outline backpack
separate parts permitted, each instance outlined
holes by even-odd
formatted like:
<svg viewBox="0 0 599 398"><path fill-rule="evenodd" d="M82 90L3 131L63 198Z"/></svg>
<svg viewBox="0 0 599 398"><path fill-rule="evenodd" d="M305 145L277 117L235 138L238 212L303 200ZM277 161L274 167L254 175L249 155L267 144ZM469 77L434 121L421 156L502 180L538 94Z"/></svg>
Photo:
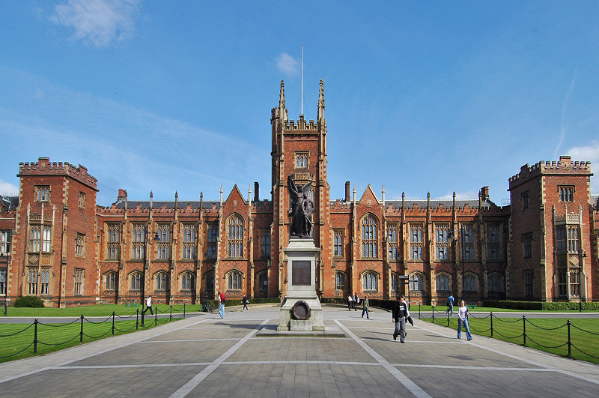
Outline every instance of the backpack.
<svg viewBox="0 0 599 398"><path fill-rule="evenodd" d="M221 302L224 304L226 302L226 298L224 293L221 293Z"/></svg>

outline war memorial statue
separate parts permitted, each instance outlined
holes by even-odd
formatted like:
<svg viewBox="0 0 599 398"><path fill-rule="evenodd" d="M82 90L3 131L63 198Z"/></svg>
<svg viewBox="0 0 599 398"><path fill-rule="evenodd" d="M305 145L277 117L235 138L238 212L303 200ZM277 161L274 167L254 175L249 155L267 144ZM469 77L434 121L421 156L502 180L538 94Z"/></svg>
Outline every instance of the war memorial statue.
<svg viewBox="0 0 599 398"><path fill-rule="evenodd" d="M312 231L312 215L314 207L313 201L310 197L309 194L312 182L309 182L298 189L293 179L293 175L289 175L288 180L289 193L292 201L288 214L292 216L292 219L290 231L290 236L302 238L310 238Z"/></svg>

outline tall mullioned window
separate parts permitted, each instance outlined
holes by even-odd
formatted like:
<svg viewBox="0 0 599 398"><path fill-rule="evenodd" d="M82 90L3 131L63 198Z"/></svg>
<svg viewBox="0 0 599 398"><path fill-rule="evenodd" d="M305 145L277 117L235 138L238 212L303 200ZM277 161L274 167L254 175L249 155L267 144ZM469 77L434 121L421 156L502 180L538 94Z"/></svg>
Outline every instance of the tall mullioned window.
<svg viewBox="0 0 599 398"><path fill-rule="evenodd" d="M409 282L410 290L413 291L423 291L424 289L424 276L419 273L415 273L410 276Z"/></svg>
<svg viewBox="0 0 599 398"><path fill-rule="evenodd" d="M307 168L308 166L308 153L304 152L299 152L301 153L296 153L296 158L295 167L298 168Z"/></svg>
<svg viewBox="0 0 599 398"><path fill-rule="evenodd" d="M116 224L110 224L106 227L108 228L107 245L107 258L110 260L119 260L120 244L120 225Z"/></svg>
<svg viewBox="0 0 599 398"><path fill-rule="evenodd" d="M156 274L156 290L162 291L166 291L170 290L169 276L168 274L164 272L159 272L161 273Z"/></svg>
<svg viewBox="0 0 599 398"><path fill-rule="evenodd" d="M40 245L43 252L51 252L51 226L32 225L30 228L30 252L40 252Z"/></svg>
<svg viewBox="0 0 599 398"><path fill-rule="evenodd" d="M422 225L410 225L410 258L414 260L422 260L423 236L423 229Z"/></svg>
<svg viewBox="0 0 599 398"><path fill-rule="evenodd" d="M218 226L215 224L209 224L207 231L207 238L206 259L216 259L217 254Z"/></svg>
<svg viewBox="0 0 599 398"><path fill-rule="evenodd" d="M494 273L488 276L488 291L491 292L503 292L503 276L498 273Z"/></svg>
<svg viewBox="0 0 599 398"><path fill-rule="evenodd" d="M166 224L158 225L158 229L157 233L158 237L157 243L158 257L160 259L170 259L170 225Z"/></svg>
<svg viewBox="0 0 599 398"><path fill-rule="evenodd" d="M528 258L532 257L532 233L522 234L522 240L523 248L524 258Z"/></svg>
<svg viewBox="0 0 599 398"><path fill-rule="evenodd" d="M472 224L462 224L461 229L461 235L462 257L463 260L474 260L474 232Z"/></svg>
<svg viewBox="0 0 599 398"><path fill-rule="evenodd" d="M229 219L228 228L228 257L239 258L243 256L243 240L244 230L243 219L238 215L234 215Z"/></svg>
<svg viewBox="0 0 599 398"><path fill-rule="evenodd" d="M565 226L561 226L556 228L556 234L557 252L558 254L562 254L566 253L567 242L566 235L566 230Z"/></svg>
<svg viewBox="0 0 599 398"><path fill-rule="evenodd" d="M399 275L395 273L392 273L391 278L391 289L393 293L394 291L396 295L399 289Z"/></svg>
<svg viewBox="0 0 599 398"><path fill-rule="evenodd" d="M144 224L133 224L132 229L132 259L145 259L145 248L146 232L146 228Z"/></svg>
<svg viewBox="0 0 599 398"><path fill-rule="evenodd" d="M573 197L574 187L570 186L560 186L559 189L560 201L565 202L571 202L573 201Z"/></svg>
<svg viewBox="0 0 599 398"><path fill-rule="evenodd" d="M195 226L190 224L184 224L183 227L183 259L195 259L195 244L196 240L195 235Z"/></svg>
<svg viewBox="0 0 599 398"><path fill-rule="evenodd" d="M464 277L464 291L472 292L476 292L478 290L477 287L478 285L476 276L472 274L466 274Z"/></svg>
<svg viewBox="0 0 599 398"><path fill-rule="evenodd" d="M228 281L228 289L231 290L241 290L242 288L242 275L240 272L234 271L229 274Z"/></svg>
<svg viewBox="0 0 599 398"><path fill-rule="evenodd" d="M345 284L346 278L344 273L340 272L336 272L335 277L335 289L337 290L341 290L345 289Z"/></svg>
<svg viewBox="0 0 599 398"><path fill-rule="evenodd" d="M30 268L28 271L28 276L27 280L28 286L28 294L31 295L37 295L38 288L37 290L38 277L39 273L37 268Z"/></svg>
<svg viewBox="0 0 599 398"><path fill-rule="evenodd" d="M450 280L449 276L445 274L441 274L436 277L436 290L439 291L446 292L450 291Z"/></svg>
<svg viewBox="0 0 599 398"><path fill-rule="evenodd" d="M580 271L578 270L572 270L570 273L570 295L573 297L580 297Z"/></svg>
<svg viewBox="0 0 599 398"><path fill-rule="evenodd" d="M564 267L563 269L559 269L557 273L558 281L558 295L561 297L567 297L567 271Z"/></svg>
<svg viewBox="0 0 599 398"><path fill-rule="evenodd" d="M48 186L36 186L36 201L39 202L44 202L49 201L50 193L50 187Z"/></svg>
<svg viewBox="0 0 599 398"><path fill-rule="evenodd" d="M76 255L79 256L83 256L84 254L84 249L85 235L78 233L77 232L76 241Z"/></svg>
<svg viewBox="0 0 599 398"><path fill-rule="evenodd" d="M46 268L42 269L41 273L40 288L40 294L43 295L48 295L49 293L50 272L50 270Z"/></svg>
<svg viewBox="0 0 599 398"><path fill-rule="evenodd" d="M343 257L343 231L337 230L335 231L334 232L334 256L337 257Z"/></svg>
<svg viewBox="0 0 599 398"><path fill-rule="evenodd" d="M363 275L363 291L377 291L377 283L378 281L377 274L372 272L368 272L364 274Z"/></svg>
<svg viewBox="0 0 599 398"><path fill-rule="evenodd" d="M527 297L533 297L533 272L531 271L525 271L523 275L524 279L525 295Z"/></svg>
<svg viewBox="0 0 599 398"><path fill-rule="evenodd" d="M268 231L262 231L261 234L261 256L264 257L269 257L270 255L270 243L271 245L270 238L270 232Z"/></svg>
<svg viewBox="0 0 599 398"><path fill-rule="evenodd" d="M10 230L2 230L4 231L0 231L0 256L6 256L10 254L11 232Z"/></svg>
<svg viewBox="0 0 599 398"><path fill-rule="evenodd" d="M569 253L578 253L579 249L579 231L578 226L568 226L567 228L568 250Z"/></svg>
<svg viewBox="0 0 599 398"><path fill-rule="evenodd" d="M371 216L366 216L362 221L362 258L377 258L377 224L375 219Z"/></svg>
<svg viewBox="0 0 599 398"><path fill-rule="evenodd" d="M192 273L188 272L187 272L182 275L181 283L182 282L181 286L183 291L190 291L194 289L194 277Z"/></svg>
<svg viewBox="0 0 599 398"><path fill-rule="evenodd" d="M74 280L75 278L74 285L74 295L82 295L83 293L83 286L84 270L78 269L75 271Z"/></svg>
<svg viewBox="0 0 599 398"><path fill-rule="evenodd" d="M7 270L0 270L0 295L7 295Z"/></svg>
<svg viewBox="0 0 599 398"><path fill-rule="evenodd" d="M85 193L81 192L80 191L78 199L78 203L80 208L84 208L85 207L86 195Z"/></svg>
<svg viewBox="0 0 599 398"><path fill-rule="evenodd" d="M141 273L137 272L133 273L132 273L130 278L131 280L131 291L138 291L141 289L142 277Z"/></svg>
<svg viewBox="0 0 599 398"><path fill-rule="evenodd" d="M106 274L105 279L105 290L116 290L117 284L117 274L113 272Z"/></svg>
<svg viewBox="0 0 599 398"><path fill-rule="evenodd" d="M387 228L388 253L389 260L397 260L397 224L389 224Z"/></svg>
<svg viewBox="0 0 599 398"><path fill-rule="evenodd" d="M488 260L500 260L500 245L499 224L489 224L487 227L487 256Z"/></svg>
<svg viewBox="0 0 599 398"><path fill-rule="evenodd" d="M448 237L449 225L447 224L435 224L435 238L436 260L449 260L449 241Z"/></svg>

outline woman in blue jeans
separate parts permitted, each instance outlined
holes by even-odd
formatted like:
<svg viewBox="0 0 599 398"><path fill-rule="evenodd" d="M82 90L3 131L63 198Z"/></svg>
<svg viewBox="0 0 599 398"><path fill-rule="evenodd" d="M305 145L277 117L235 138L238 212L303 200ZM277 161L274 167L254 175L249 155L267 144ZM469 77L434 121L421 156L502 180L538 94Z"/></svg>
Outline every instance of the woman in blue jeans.
<svg viewBox="0 0 599 398"><path fill-rule="evenodd" d="M465 304L465 300L461 300L460 305L458 312L458 321L457 338L461 340L462 323L465 327L468 341L473 340L469 329L468 316L468 308Z"/></svg>

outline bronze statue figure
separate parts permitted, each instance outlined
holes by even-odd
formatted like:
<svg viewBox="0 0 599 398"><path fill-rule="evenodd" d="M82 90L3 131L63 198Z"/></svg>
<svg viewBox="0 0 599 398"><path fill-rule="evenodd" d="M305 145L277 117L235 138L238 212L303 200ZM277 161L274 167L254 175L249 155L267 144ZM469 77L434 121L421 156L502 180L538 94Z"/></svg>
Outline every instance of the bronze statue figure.
<svg viewBox="0 0 599 398"><path fill-rule="evenodd" d="M311 237L312 227L312 219L311 221L314 206L312 201L309 196L310 189L312 184L310 181L299 189L296 186L292 175L289 175L288 180L288 184L290 195L292 202L288 214L293 217L291 225L290 235L293 236L303 238L307 238Z"/></svg>

